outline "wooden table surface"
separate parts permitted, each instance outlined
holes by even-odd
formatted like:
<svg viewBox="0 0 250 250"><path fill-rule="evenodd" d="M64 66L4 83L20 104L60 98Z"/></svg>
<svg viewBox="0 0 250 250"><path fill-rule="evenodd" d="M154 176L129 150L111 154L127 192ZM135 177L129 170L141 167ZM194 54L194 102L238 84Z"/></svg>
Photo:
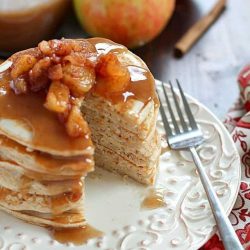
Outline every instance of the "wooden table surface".
<svg viewBox="0 0 250 250"><path fill-rule="evenodd" d="M243 66L250 62L250 1L242 0L228 0L227 8L216 22L205 34L193 48L183 58L179 59L174 58L173 53L173 47L175 43L184 33L199 17L207 12L215 2L214 0L185 0L181 1L177 0L177 7L173 18L162 34L156 40L144 47L136 50L136 53L142 57L147 62L155 77L164 81L172 80L178 78L181 82L186 92L190 94L204 104L220 118L222 119L226 112L238 97L237 75Z"/></svg>
<svg viewBox="0 0 250 250"><path fill-rule="evenodd" d="M154 40L150 43L140 48L134 50L147 64L156 78L163 81L173 80L178 78L182 84L185 91L197 99L215 113L218 117L222 119L226 112L234 102L238 96L238 88L236 79L238 73L243 66L250 62L250 1L246 0L228 0L227 8L219 19L205 34L193 48L183 58L178 59L173 56L173 48L175 43L196 20L210 10L216 0L177 0L177 5L174 15L170 22L163 32ZM69 37L73 38L88 37L80 27L73 15L69 14L64 23L58 32L54 37Z"/></svg>
<svg viewBox="0 0 250 250"><path fill-rule="evenodd" d="M139 55L146 61L156 78L165 81L171 80L179 78L186 92L190 94L204 104L220 118L222 119L226 112L238 97L237 74L245 64L250 63L250 1L242 0L228 0L227 8L222 15L217 21L205 34L193 48L183 58L179 59L174 58L173 53L173 47L175 43L194 22L202 15L208 11L215 2L214 0L185 0L181 1L177 0L177 7L173 18L162 34L155 40L146 46L135 51Z"/></svg>

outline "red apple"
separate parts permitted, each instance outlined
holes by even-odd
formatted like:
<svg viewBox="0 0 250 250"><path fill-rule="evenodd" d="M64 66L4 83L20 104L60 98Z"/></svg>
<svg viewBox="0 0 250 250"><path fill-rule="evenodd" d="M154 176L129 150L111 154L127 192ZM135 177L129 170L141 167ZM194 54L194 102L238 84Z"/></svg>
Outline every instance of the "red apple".
<svg viewBox="0 0 250 250"><path fill-rule="evenodd" d="M172 15L175 5L175 0L74 0L75 9L79 20L85 30L93 36L105 37L129 47L134 47L142 45L148 42L158 35L163 29Z"/></svg>

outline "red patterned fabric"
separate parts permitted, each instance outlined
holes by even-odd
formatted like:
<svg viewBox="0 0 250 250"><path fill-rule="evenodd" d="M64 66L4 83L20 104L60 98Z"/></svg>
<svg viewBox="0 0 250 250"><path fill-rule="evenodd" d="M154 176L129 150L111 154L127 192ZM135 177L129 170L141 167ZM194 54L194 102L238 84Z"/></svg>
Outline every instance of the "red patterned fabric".
<svg viewBox="0 0 250 250"><path fill-rule="evenodd" d="M239 193L234 207L229 217L232 224L239 239L243 246L245 250L250 250L250 65L247 65L240 73L238 79L240 90L240 98L233 108L228 113L225 121L225 125L231 134L234 141L239 152L241 159L242 180ZM221 241L217 233L199 250L220 250L224 249Z"/></svg>

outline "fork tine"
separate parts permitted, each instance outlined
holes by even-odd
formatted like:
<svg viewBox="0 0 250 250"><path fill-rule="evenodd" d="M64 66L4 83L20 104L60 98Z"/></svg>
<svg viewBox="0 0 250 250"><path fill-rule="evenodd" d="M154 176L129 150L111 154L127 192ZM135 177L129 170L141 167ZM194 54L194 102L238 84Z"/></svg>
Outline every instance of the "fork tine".
<svg viewBox="0 0 250 250"><path fill-rule="evenodd" d="M187 116L189 120L190 125L192 129L198 129L197 125L195 121L192 113L188 103L184 94L181 87L179 82L177 78L176 81L181 95L184 106Z"/></svg>
<svg viewBox="0 0 250 250"><path fill-rule="evenodd" d="M171 128L170 128L168 120L162 104L160 96L156 87L157 94L158 93L160 104L160 112L161 114L164 127L165 130L167 134L167 136L171 136L173 135L172 132Z"/></svg>
<svg viewBox="0 0 250 250"><path fill-rule="evenodd" d="M173 88L173 86L170 80L169 83L170 84L173 97L177 111L178 115L179 115L180 121L184 131L188 131L188 128L183 116L180 108L179 102L177 100L176 94Z"/></svg>
<svg viewBox="0 0 250 250"><path fill-rule="evenodd" d="M172 122L174 126L175 130L176 133L180 133L180 131L174 115L170 102L165 89L163 82L161 82L162 87L163 91L167 104L170 114Z"/></svg>

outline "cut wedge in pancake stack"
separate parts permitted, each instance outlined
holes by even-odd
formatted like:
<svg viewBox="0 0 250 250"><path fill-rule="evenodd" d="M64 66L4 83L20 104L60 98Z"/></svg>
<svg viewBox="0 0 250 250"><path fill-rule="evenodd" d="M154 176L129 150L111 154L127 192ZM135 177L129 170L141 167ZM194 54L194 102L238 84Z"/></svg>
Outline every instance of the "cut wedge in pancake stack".
<svg viewBox="0 0 250 250"><path fill-rule="evenodd" d="M158 100L155 92L154 79L144 62L125 48L108 40L99 38L84 40L61 40L43 41L35 48L17 53L0 66L0 209L10 213L19 218L35 224L66 228L75 227L81 227L86 224L84 216L84 180L88 173L94 170L94 160L96 165L132 178L142 183L152 185L156 179L158 161L160 153L160 143L156 128L156 119L158 112Z"/></svg>
<svg viewBox="0 0 250 250"><path fill-rule="evenodd" d="M153 184L156 178L158 162L160 151L160 143L156 128L156 121L158 113L158 98L155 92L155 82L152 75L143 61L132 53L125 47L117 44L105 39L93 38L88 40L96 47L99 57L97 67L96 84L93 86L92 91L84 100L82 104L82 112L90 127L92 132L92 137L95 147L95 161L97 166L126 175L144 184ZM115 74L110 77L109 74Z"/></svg>

